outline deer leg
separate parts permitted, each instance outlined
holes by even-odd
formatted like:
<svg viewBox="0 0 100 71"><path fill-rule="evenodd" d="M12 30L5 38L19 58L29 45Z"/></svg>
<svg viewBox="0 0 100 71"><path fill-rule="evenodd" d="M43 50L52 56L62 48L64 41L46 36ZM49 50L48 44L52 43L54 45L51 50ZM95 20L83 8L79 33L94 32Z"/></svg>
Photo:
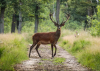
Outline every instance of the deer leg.
<svg viewBox="0 0 100 71"><path fill-rule="evenodd" d="M55 49L54 57L56 54L57 49L56 45L54 45Z"/></svg>
<svg viewBox="0 0 100 71"><path fill-rule="evenodd" d="M37 44L32 44L31 48L30 46L29 57L30 57L31 52L32 48Z"/></svg>
<svg viewBox="0 0 100 71"><path fill-rule="evenodd" d="M53 45L51 44L52 56L53 59Z"/></svg>
<svg viewBox="0 0 100 71"><path fill-rule="evenodd" d="M38 44L35 49L36 49L37 52L39 57L41 58L41 56L38 51L38 49L40 45L41 44Z"/></svg>

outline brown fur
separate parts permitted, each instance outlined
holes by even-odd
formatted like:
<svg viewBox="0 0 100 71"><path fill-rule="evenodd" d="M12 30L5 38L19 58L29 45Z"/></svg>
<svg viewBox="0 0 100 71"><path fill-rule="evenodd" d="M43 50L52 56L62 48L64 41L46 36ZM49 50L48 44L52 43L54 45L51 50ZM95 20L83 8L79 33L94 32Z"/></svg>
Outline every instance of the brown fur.
<svg viewBox="0 0 100 71"><path fill-rule="evenodd" d="M59 30L55 32L42 33L37 33L32 36L33 43L42 44L51 44L55 45L56 44L58 39L59 39L60 35L60 30Z"/></svg>

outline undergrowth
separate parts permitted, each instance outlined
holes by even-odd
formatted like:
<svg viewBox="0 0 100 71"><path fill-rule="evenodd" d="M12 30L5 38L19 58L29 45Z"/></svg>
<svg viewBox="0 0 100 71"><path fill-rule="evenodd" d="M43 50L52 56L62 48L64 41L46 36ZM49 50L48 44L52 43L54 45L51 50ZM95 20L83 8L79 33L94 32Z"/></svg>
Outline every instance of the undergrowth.
<svg viewBox="0 0 100 71"><path fill-rule="evenodd" d="M4 42L0 44L0 70L5 71L9 71L7 70L11 71L14 70L14 65L21 62L22 61L28 59L27 52L27 42L25 40L22 36L23 35L13 34L1 34L0 37L0 41Z"/></svg>
<svg viewBox="0 0 100 71"><path fill-rule="evenodd" d="M82 32L82 34L81 32L79 37L75 37L74 35L72 36L73 35L68 35L62 39L61 44L60 42L60 46L73 55L78 59L78 62L87 67L91 69L96 71L100 71L100 47L99 49L100 43L100 38L98 37L93 37L86 33Z"/></svg>

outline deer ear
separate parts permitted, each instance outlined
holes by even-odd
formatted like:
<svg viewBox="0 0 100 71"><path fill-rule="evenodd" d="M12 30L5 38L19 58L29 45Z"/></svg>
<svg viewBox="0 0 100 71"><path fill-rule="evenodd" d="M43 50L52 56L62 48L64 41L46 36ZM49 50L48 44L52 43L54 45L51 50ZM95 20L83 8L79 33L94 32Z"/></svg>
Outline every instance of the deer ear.
<svg viewBox="0 0 100 71"><path fill-rule="evenodd" d="M64 23L59 26L64 26L65 24Z"/></svg>

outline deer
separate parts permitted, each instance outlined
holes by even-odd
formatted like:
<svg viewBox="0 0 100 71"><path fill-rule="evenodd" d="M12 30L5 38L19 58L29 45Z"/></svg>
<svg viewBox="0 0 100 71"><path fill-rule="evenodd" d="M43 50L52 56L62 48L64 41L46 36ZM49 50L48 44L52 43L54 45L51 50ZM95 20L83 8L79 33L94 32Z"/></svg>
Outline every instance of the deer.
<svg viewBox="0 0 100 71"><path fill-rule="evenodd" d="M70 15L68 13L66 16L67 18L64 22L63 20L61 24L58 24L58 22L55 22L52 18L52 14L50 13L49 15L51 20L57 28L56 32L40 33L35 33L32 37L32 39L33 43L31 47L30 45L29 56L30 59L30 55L32 50L35 45L36 45L36 49L35 47L37 53L40 58L41 58L41 56L38 50L39 46L42 44L51 44L52 55L52 59L56 54L57 49L56 45L59 38L61 34L61 27L65 25L65 22L69 19ZM55 47L55 52L53 55L53 47Z"/></svg>

